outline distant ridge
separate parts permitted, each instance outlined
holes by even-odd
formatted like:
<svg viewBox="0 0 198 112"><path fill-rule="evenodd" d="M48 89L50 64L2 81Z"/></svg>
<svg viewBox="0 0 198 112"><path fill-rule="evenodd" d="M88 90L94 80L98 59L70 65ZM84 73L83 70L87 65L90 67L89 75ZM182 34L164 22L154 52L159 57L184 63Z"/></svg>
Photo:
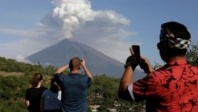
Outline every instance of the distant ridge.
<svg viewBox="0 0 198 112"><path fill-rule="evenodd" d="M73 56L77 56L81 58L83 58L87 61L87 65L91 72L95 75L102 75L104 74L108 76L115 77L121 77L122 73L124 69L123 67L123 63L120 62L109 57L93 48L84 44L65 39L61 41L56 44L46 48L38 52L27 57L27 59L36 64L36 63L40 63L40 64L45 66L47 65L51 65L57 67L61 66L69 62L69 61Z"/></svg>

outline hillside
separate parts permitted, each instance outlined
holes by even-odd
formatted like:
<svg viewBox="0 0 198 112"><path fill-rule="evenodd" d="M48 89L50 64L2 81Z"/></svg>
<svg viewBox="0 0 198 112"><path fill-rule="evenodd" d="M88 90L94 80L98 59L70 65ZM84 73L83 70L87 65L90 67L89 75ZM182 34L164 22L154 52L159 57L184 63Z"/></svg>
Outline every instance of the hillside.
<svg viewBox="0 0 198 112"><path fill-rule="evenodd" d="M89 68L93 75L100 75L104 74L108 76L113 77L119 78L121 77L124 70L124 64L116 60L111 58L91 47L87 45L69 40L65 39L56 44L46 48L38 52L27 57L27 59L36 64L38 63L44 66L53 65L51 66L57 67L61 66L65 64L69 63L69 61L73 56L77 56L86 60L88 68ZM144 76L143 72L138 70L136 70L135 73L136 74L135 80L140 78Z"/></svg>
<svg viewBox="0 0 198 112"><path fill-rule="evenodd" d="M109 57L93 48L84 44L68 40L65 39L56 44L46 48L38 52L27 57L27 59L34 63L40 63L40 64L45 66L48 65L52 65L56 67L58 67L68 63L72 56L77 56L85 59L87 63L87 65L91 72L95 75L101 74L105 74L114 77L121 77L121 75L124 69L123 68L123 63L120 62Z"/></svg>
<svg viewBox="0 0 198 112"><path fill-rule="evenodd" d="M40 73L44 74L43 86L48 87L50 86L49 81L52 76L53 78L54 68L52 67L43 68L42 66L23 63L17 62L14 60L0 57L0 108L0 112L27 112L27 110L24 103L25 101L25 95L26 89L30 87L30 85L31 75L36 72L40 72ZM94 107L97 107L98 112L106 112L112 109L120 112L122 110L123 112L127 112L130 110L137 112L144 111L145 107L144 106L144 102L142 103L130 103L126 101L119 99L117 95L117 91L120 79L116 78L109 77L104 75L99 75L101 76L94 76L94 80L92 85L88 92L89 108L89 112L92 112L91 109L97 109Z"/></svg>

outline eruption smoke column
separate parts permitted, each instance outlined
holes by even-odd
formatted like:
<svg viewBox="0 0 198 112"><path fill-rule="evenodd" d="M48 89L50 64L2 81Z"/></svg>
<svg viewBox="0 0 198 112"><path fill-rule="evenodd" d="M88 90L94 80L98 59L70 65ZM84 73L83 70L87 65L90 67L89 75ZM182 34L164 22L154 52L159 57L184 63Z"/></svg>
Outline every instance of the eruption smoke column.
<svg viewBox="0 0 198 112"><path fill-rule="evenodd" d="M47 14L37 23L37 27L31 30L26 30L22 29L20 33L18 29L17 32L11 32L16 36L21 38L11 43L0 44L1 49L0 50L1 54L9 57L23 59L23 57L26 57L54 44L59 42L64 39L67 38L67 39L72 38L73 41L77 41L81 43L86 44L100 51L109 56L119 59L123 57L122 55L117 55L119 50L119 54L127 55L128 51L124 50L132 44L127 39L131 37L132 33L125 28L130 24L129 20L120 14L115 11L111 10L92 10L91 4L89 0L52 0L54 7L51 11Z"/></svg>
<svg viewBox="0 0 198 112"><path fill-rule="evenodd" d="M85 0L54 0L55 7L53 11L53 15L52 16L57 19L60 23L61 26L62 24L62 29L61 33L63 34L64 38L72 38L72 32L78 28L82 25L87 21L89 21L93 19L94 13L91 9L91 5L89 1Z"/></svg>
<svg viewBox="0 0 198 112"><path fill-rule="evenodd" d="M122 15L112 10L94 10L91 8L91 4L89 0L53 0L54 10L53 8L52 12L43 18L40 23L40 30L44 35L40 37L45 37L47 40L44 42L50 41L52 41L47 43L54 43L64 39L64 38L68 39L72 38L72 40L77 41L81 43L87 44L100 51L112 57L113 56L117 56L119 59L121 56L117 54L118 50L122 54L128 55L127 54L124 49L128 48L131 44L127 39L133 34L130 31L126 30L126 26L130 25L130 21Z"/></svg>

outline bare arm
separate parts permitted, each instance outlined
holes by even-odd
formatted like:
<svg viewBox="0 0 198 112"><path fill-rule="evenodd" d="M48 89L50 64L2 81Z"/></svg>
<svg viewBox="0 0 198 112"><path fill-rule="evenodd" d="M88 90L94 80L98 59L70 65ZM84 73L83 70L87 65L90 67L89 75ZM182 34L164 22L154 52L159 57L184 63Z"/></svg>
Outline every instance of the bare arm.
<svg viewBox="0 0 198 112"><path fill-rule="evenodd" d="M133 66L127 66L124 72L120 82L119 89L118 93L120 98L127 100L131 100L132 94L130 96L130 92L131 94L133 90L134 89L130 88L132 89L132 91L129 91L128 86L131 84L133 84L134 71L136 66L134 66L135 64L133 65L132 63L136 63L135 62L135 61L133 57L131 57L131 61L129 57L127 60L127 61L131 62L131 64ZM141 56L140 66L145 72L145 73L149 73L154 71L151 65L150 64L149 60L146 58L142 58ZM133 86L129 86L131 87Z"/></svg>
<svg viewBox="0 0 198 112"><path fill-rule="evenodd" d="M91 73L87 67L86 68L85 60L82 60L81 64L84 70L86 75L92 80L93 80L93 77Z"/></svg>
<svg viewBox="0 0 198 112"><path fill-rule="evenodd" d="M133 83L133 73L134 71L131 66L128 66L125 70L121 79L119 87L119 92L124 92L122 91L128 90L128 85L132 83Z"/></svg>
<svg viewBox="0 0 198 112"><path fill-rule="evenodd" d="M121 79L119 87L118 92L119 97L125 100L132 100L130 93L133 92L128 90L128 86L133 83L133 81L134 71L139 62L135 56L133 51L134 50L130 49L131 53L131 56L128 57L126 61L125 68L124 72Z"/></svg>
<svg viewBox="0 0 198 112"><path fill-rule="evenodd" d="M27 110L29 108L30 104L29 100L26 100L25 103Z"/></svg>
<svg viewBox="0 0 198 112"><path fill-rule="evenodd" d="M128 90L128 86L133 83L133 81L134 69L130 66L128 66L125 70L121 79L118 92L119 97L125 100L132 100L130 94Z"/></svg>
<svg viewBox="0 0 198 112"><path fill-rule="evenodd" d="M66 70L69 66L68 64L66 65L65 65L61 67L56 70L55 74L59 74Z"/></svg>

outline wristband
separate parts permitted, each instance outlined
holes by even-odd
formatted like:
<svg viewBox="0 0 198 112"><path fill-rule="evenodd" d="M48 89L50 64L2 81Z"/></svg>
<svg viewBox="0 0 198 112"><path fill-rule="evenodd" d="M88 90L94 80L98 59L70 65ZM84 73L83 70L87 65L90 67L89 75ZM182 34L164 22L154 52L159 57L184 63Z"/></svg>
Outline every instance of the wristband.
<svg viewBox="0 0 198 112"><path fill-rule="evenodd" d="M124 65L125 70L128 66L131 66L131 63L128 63Z"/></svg>

